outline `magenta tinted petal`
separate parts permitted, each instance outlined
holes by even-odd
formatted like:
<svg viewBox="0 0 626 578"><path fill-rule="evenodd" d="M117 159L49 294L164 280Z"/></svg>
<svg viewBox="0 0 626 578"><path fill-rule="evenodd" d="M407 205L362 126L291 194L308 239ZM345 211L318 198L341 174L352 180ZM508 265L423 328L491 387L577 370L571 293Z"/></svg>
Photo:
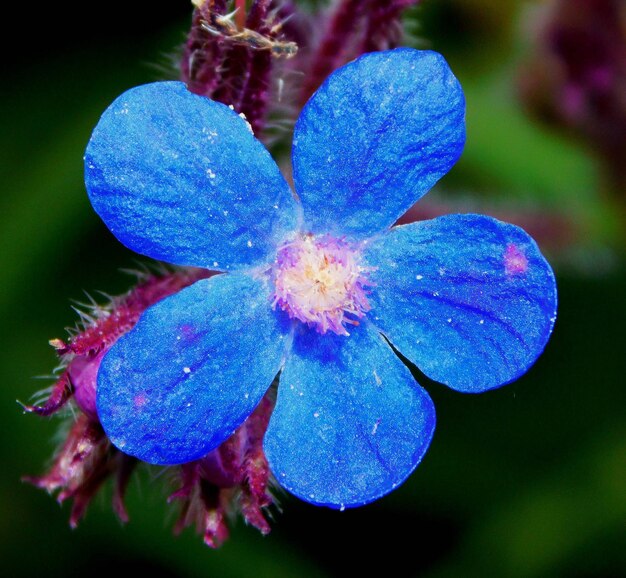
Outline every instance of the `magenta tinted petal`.
<svg viewBox="0 0 626 578"><path fill-rule="evenodd" d="M176 464L190 461L203 456L229 437L257 405L281 367L285 351L286 329L280 316L271 310L268 289L264 281L239 274L225 274L202 280L146 310L133 330L119 339L103 359L98 376L97 404L98 414L108 436L119 449L144 461L156 464Z"/></svg>
<svg viewBox="0 0 626 578"><path fill-rule="evenodd" d="M462 89L442 56L433 52L404 48L391 51L367 54L333 73L306 104L296 125L293 148L294 182L305 211L305 228L315 233L330 233L336 236L347 235L355 239L368 237L390 226L450 169L460 156L465 142L465 103Z"/></svg>
<svg viewBox="0 0 626 578"><path fill-rule="evenodd" d="M119 240L134 251L170 263L224 270L250 266L273 259L275 247L295 226L295 204L290 189L267 150L252 134L248 124L227 106L191 93L180 82L159 82L134 88L121 95L104 113L93 133L85 154L85 180L90 199L96 211Z"/></svg>
<svg viewBox="0 0 626 578"><path fill-rule="evenodd" d="M435 424L434 406L427 393L417 384L409 371L378 332L366 323L352 329L350 337L329 334L323 335L305 328L296 336L291 354L280 377L277 403L265 439L265 450L271 469L280 484L298 497L311 503L336 508L358 506L372 501L391 491L406 479L423 457L432 437Z"/></svg>
<svg viewBox="0 0 626 578"><path fill-rule="evenodd" d="M394 228L366 249L364 258L373 269L370 275L375 287L370 296L370 318L399 350L428 376L459 391L480 392L511 382L527 371L544 349L555 323L557 302L555 278L551 269L531 237L520 228L481 215L451 215Z"/></svg>

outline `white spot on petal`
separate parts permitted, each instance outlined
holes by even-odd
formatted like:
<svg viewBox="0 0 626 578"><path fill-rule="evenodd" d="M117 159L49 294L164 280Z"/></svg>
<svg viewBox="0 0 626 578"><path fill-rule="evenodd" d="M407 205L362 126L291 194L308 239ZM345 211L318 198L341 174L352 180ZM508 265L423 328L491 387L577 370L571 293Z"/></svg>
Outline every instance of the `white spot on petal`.
<svg viewBox="0 0 626 578"><path fill-rule="evenodd" d="M238 114L238 116L243 119L247 126L247 127L251 134L254 134L253 130L244 113L243 112Z"/></svg>
<svg viewBox="0 0 626 578"><path fill-rule="evenodd" d="M217 132L206 127L202 127L202 133L207 136L207 140L212 144L214 143L215 139L218 135L218 133Z"/></svg>

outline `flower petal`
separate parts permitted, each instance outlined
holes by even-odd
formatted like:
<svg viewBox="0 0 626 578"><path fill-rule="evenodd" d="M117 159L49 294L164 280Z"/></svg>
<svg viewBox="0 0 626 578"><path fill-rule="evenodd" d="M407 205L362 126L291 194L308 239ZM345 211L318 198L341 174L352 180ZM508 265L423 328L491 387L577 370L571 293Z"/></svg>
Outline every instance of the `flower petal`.
<svg viewBox="0 0 626 578"><path fill-rule="evenodd" d="M461 87L441 55L434 52L403 48L391 51L367 54L332 74L305 106L295 127L293 154L294 182L305 211L305 226L312 232L366 238L390 226L449 170L460 156L465 141L464 98Z"/></svg>
<svg viewBox="0 0 626 578"><path fill-rule="evenodd" d="M428 376L459 391L480 392L511 382L527 371L544 349L552 330L556 314L556 286L553 272L533 240L521 228L481 215L451 215L395 228L366 248L365 259L368 265L375 268L369 276L375 287L370 297L370 317L396 347Z"/></svg>
<svg viewBox="0 0 626 578"><path fill-rule="evenodd" d="M146 310L133 330L121 337L104 358L98 376L97 402L98 414L107 434L118 448L149 463L174 464L190 461L203 456L230 436L256 406L279 371L285 351L286 331L280 317L271 309L268 289L263 282L241 274L226 274L202 280Z"/></svg>
<svg viewBox="0 0 626 578"><path fill-rule="evenodd" d="M265 439L265 451L271 468L279 483L290 492L310 503L338 508L356 506L370 502L389 492L404 481L422 459L433 435L435 420L434 406L427 393L417 384L409 371L376 330L366 323L353 329L349 337L318 333L305 328L295 339L292 351L281 374L277 402Z"/></svg>
<svg viewBox="0 0 626 578"><path fill-rule="evenodd" d="M85 162L86 186L94 208L117 238L129 248L144 255L171 263L223 270L266 262L286 233L295 229L295 203L289 188L272 158L260 142L254 138L248 124L227 106L191 93L180 82L159 82L134 88L121 95L105 112L94 131L86 151Z"/></svg>

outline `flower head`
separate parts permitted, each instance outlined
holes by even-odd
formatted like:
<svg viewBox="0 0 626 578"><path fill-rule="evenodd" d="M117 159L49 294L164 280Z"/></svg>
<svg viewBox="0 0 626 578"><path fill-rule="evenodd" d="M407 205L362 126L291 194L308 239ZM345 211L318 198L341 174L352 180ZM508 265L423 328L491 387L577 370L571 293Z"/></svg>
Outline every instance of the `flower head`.
<svg viewBox="0 0 626 578"><path fill-rule="evenodd" d="M462 392L480 392L508 383L525 372L544 348L555 321L556 294L553 273L534 242L521 229L479 215L453 215L394 228L395 221L455 164L465 141L463 92L444 59L434 52L402 49L365 55L332 74L305 106L295 127L292 157L296 195L292 194L279 169L243 119L226 106L190 93L181 82L154 83L130 90L117 99L104 114L92 136L85 157L87 187L93 206L120 241L139 253L174 264L195 266L224 272L200 281L147 309L133 330L121 337L104 357L98 373L97 411L106 433L118 448L149 463L176 464L199 459L223 443L252 412L279 373L278 397L264 440L264 450L276 479L290 492L312 503L341 508L369 503L402 483L423 457L434 432L435 412L430 398L392 348L396 349L432 378Z"/></svg>

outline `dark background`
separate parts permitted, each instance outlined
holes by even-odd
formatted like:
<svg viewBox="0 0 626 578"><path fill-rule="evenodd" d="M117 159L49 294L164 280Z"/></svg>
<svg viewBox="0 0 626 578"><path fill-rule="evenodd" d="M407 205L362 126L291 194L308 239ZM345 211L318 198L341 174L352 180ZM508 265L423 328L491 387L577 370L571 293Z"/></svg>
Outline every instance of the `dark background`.
<svg viewBox="0 0 626 578"><path fill-rule="evenodd" d="M41 491L20 482L22 474L41 474L55 447L62 420L24 415L14 399L25 401L50 382L32 379L51 372L56 358L46 342L76 322L69 300L83 298L84 292L122 293L131 281L118 269L133 266L135 256L118 244L90 208L82 182L82 154L91 130L108 104L126 88L172 75L171 61L186 32L191 12L188 2L125 2L114 0L70 9L65 3L30 4L4 25L16 29L18 40L3 39L0 226L2 347L0 353L3 386L0 401L0 563L6 576L87 576L98 568L115 575L178 576L338 576L380 569L394 576L608 577L626 575L626 439L624 369L625 288L624 259L620 247L619 197L607 189L597 157L584 145L538 124L523 112L515 91L519 65L531 51L532 13L542 3L477 0L429 0L410 16L411 43L442 51L464 86L468 103L468 145L463 159L431 195L435 201L462 210L474 208L524 224L529 213L542 226L540 243L556 269L560 293L559 315L553 337L538 363L517 383L479 396L461 395L422 378L438 409L438 427L427 457L405 485L372 505L343 512L313 507L283 494L271 534L265 538L238 521L228 542L218 551L209 550L191 530L172 537L173 512L165 504L166 480L147 469L132 481L127 501L131 522L122 528L109 508L110 488L95 500L82 524L73 532L67 526L68 510ZM548 225L555 213L573 224L566 241L554 242L559 232Z"/></svg>

